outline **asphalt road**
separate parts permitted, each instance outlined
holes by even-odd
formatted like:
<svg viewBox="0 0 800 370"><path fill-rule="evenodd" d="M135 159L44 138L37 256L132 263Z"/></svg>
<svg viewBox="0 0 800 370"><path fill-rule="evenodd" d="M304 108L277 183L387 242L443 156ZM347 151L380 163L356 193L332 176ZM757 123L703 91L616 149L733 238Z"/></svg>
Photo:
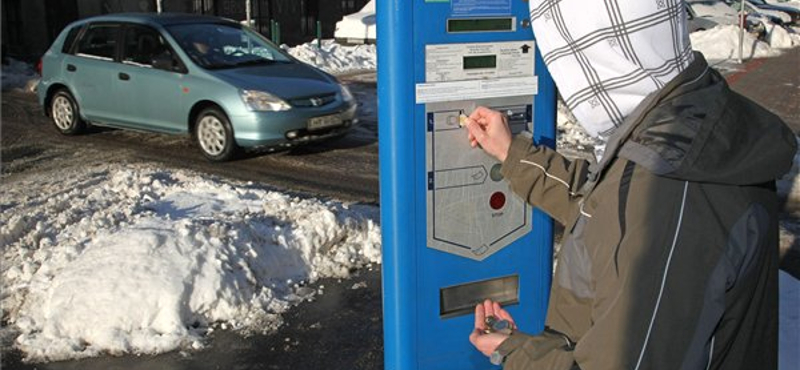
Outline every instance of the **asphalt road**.
<svg viewBox="0 0 800 370"><path fill-rule="evenodd" d="M26 171L46 170L54 165L70 165L61 161L70 160L82 163L97 161L136 162L152 162L169 167L184 168L223 177L268 184L278 190L321 197L333 197L343 200L378 204L377 112L373 112L374 104L362 105L359 113L360 125L343 138L272 153L263 151L246 153L238 160L220 164L206 161L189 136L175 136L93 127L88 134L76 136L63 136L57 132L48 118L43 115L34 95L17 92L3 92L2 97L2 174L7 177ZM375 83L351 83L351 88L357 99L375 99Z"/></svg>

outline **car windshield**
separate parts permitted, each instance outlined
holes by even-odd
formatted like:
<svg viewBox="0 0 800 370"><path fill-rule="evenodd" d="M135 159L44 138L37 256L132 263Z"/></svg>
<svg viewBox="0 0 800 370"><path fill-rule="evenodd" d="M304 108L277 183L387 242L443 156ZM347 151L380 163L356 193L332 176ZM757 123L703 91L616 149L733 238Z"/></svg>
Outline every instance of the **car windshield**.
<svg viewBox="0 0 800 370"><path fill-rule="evenodd" d="M290 63L291 59L285 53L268 41L264 37L248 28L234 25L216 24L185 24L168 27L170 33L180 46L195 63L204 68L211 69L219 69L253 65L261 65L279 63Z"/></svg>

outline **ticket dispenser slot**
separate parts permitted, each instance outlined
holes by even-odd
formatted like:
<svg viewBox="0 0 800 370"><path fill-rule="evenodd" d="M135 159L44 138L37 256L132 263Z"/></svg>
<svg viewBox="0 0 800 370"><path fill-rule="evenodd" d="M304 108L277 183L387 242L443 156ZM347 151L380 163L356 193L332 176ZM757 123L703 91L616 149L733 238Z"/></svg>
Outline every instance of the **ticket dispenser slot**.
<svg viewBox="0 0 800 370"><path fill-rule="evenodd" d="M503 306L513 305L519 303L519 279L518 275L507 276L442 288L440 291L440 317L445 318L473 313L476 305L486 299L490 299L501 304Z"/></svg>
<svg viewBox="0 0 800 370"><path fill-rule="evenodd" d="M551 278L552 256L552 220L530 206L512 191L502 174L502 164L479 148L471 148L460 117L471 113L480 105L505 113L512 132L544 145L555 143L555 89L537 49L528 18L528 0L377 0L379 123L380 199L383 254L384 369L391 370L445 370L498 369L469 343L468 334L473 330L475 305L489 298L504 305L524 331L537 332L543 329Z"/></svg>

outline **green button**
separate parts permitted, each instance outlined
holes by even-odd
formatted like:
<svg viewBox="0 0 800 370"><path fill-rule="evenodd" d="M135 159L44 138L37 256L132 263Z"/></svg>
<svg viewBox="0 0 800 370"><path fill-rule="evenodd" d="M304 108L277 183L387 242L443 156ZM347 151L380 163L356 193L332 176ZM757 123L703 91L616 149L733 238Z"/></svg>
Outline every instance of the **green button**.
<svg viewBox="0 0 800 370"><path fill-rule="evenodd" d="M495 181L499 181L503 180L503 176L501 172L502 166L502 165L498 163L493 166L490 171L490 178Z"/></svg>

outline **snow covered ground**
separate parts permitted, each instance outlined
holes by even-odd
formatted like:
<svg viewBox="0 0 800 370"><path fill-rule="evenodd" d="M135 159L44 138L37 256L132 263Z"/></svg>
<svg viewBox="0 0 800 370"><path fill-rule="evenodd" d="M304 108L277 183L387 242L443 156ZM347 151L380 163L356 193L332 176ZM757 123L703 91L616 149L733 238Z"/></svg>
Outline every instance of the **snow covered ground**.
<svg viewBox="0 0 800 370"><path fill-rule="evenodd" d="M179 170L157 168L146 165L113 164L33 176L4 187L0 195L3 287L2 310L11 325L3 330L18 330L16 344L30 360L44 361L93 356L105 353L157 353L181 348L201 346L202 335L216 323L243 330L268 332L281 324L280 314L299 302L318 293L303 286L322 277L347 277L352 269L363 268L380 262L380 233L377 207L297 198L250 183L236 183Z"/></svg>
<svg viewBox="0 0 800 370"><path fill-rule="evenodd" d="M105 164L41 175L33 174L3 184L0 193L0 272L2 276L2 309L8 325L0 330L0 337L16 337L15 344L30 361L49 361L106 354L136 353L151 354L177 349L202 348L203 336L218 327L267 332L281 324L281 315L299 302L324 292L307 289L307 284L323 277L347 277L351 270L380 263L380 229L377 207L301 198L276 192L261 185L225 180L183 170L161 168L151 165ZM326 40L320 50L314 42L287 49L294 56L334 73L376 69L375 46L345 47ZM796 369L800 359L800 282L781 271L781 370ZM722 27L691 35L693 44L713 61L736 58L731 41L736 29ZM563 107L559 108L559 146L581 150L602 145L584 133ZM779 48L800 45L799 36L776 30L770 39L774 46L749 39L753 57L774 56ZM31 89L32 69L14 61L2 69L2 89ZM800 182L795 182L796 171L780 187L793 198L800 199Z"/></svg>

